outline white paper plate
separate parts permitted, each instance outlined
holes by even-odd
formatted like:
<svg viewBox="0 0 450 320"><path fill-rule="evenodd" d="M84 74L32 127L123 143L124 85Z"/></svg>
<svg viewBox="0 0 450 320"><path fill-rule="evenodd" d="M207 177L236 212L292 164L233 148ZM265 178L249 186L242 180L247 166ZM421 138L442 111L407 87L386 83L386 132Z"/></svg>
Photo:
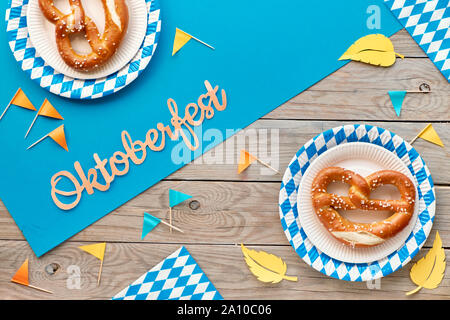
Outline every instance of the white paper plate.
<svg viewBox="0 0 450 320"><path fill-rule="evenodd" d="M299 223L312 243L320 250L332 258L345 262L354 263L371 263L387 256L402 247L414 228L419 210L419 205L417 187L418 183L401 159L391 152L379 146L369 143L355 142L337 146L325 152L316 159L306 171L301 181L297 199ZM353 248L340 242L331 235L321 223L314 210L311 198L311 187L313 180L321 169L332 166L336 166L351 170L361 175L366 176L376 171L383 170L394 170L405 174L416 186L416 202L414 214L407 226L395 236L376 246L365 248ZM386 212L355 210L356 211L341 211L340 213L349 220L365 223L382 220L388 217L391 213ZM372 192L372 197L379 199L398 199L400 192L393 186L384 186ZM348 190L348 185L340 184L330 184L328 191L344 196Z"/></svg>
<svg viewBox="0 0 450 320"><path fill-rule="evenodd" d="M80 72L68 66L61 57L57 49L55 38L54 25L48 21L43 15L39 7L38 0L30 0L27 12L27 19L28 29L31 41L39 55L43 58L45 62L57 71L67 76L77 79L96 79L105 77L114 73L121 69L132 60L138 51L146 34L147 24L147 8L145 0L126 0L129 11L129 22L127 32L119 48L109 61L96 70L88 72ZM93 19L102 34L104 28L104 11L100 0L82 0L86 15ZM90 48L88 44L80 39L75 39L72 44L75 50L81 52L90 52ZM55 5L65 13L69 12L69 0L55 1Z"/></svg>

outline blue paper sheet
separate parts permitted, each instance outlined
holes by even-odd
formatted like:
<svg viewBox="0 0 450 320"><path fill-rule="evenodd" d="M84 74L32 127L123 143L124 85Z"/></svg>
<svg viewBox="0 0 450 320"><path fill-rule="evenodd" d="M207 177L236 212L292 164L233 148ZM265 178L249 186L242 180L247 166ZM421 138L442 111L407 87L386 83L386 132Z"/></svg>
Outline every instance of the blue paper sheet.
<svg viewBox="0 0 450 320"><path fill-rule="evenodd" d="M60 209L52 202L50 180L55 173L64 170L74 172L73 163L78 160L85 169L94 167L93 153L97 153L101 159L108 158L116 151L123 149L120 137L122 130L127 130L134 139L144 140L147 131L159 122L169 123L171 116L167 107L167 99L174 98L183 113L185 105L196 100L205 91L204 80L209 80L213 86L218 85L227 91L228 106L225 111L217 112L213 119L205 121L202 129L217 128L225 134L225 130L243 128L344 65L338 58L355 40L369 33L382 33L388 36L399 30L400 26L381 1L313 1L271 0L247 1L163 0L161 4L163 23L158 49L147 70L131 85L114 95L90 102L83 102L57 97L40 88L19 68L9 49L4 31L0 33L0 58L2 62L1 105L6 106L19 86L37 106L47 97L63 116L70 152L66 152L48 138L31 150L25 150L30 144L56 127L56 121L42 118L25 141L23 136L35 113L18 108L11 109L0 123L0 197L26 238L36 255L40 256L183 166L171 162L171 147L180 142L168 142L163 152L148 152L146 161L138 166L131 164L128 175L116 178L107 192L96 192L88 197L85 193L78 206L68 212ZM191 41L174 56L170 56L176 26L215 46L214 51L195 41ZM381 30L367 29L367 8L375 3L381 9ZM6 11L7 1L1 1L2 12ZM195 154L200 154L212 145Z"/></svg>

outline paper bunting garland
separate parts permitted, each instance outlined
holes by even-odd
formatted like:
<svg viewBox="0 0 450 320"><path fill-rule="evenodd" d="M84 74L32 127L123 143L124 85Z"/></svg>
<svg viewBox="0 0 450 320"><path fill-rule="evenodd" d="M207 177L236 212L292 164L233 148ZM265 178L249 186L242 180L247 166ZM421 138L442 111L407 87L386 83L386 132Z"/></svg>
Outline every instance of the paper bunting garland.
<svg viewBox="0 0 450 320"><path fill-rule="evenodd" d="M53 292L34 286L29 283L29 261L27 258L25 261L17 271L11 279L11 283L12 282L26 286L37 290L52 294Z"/></svg>
<svg viewBox="0 0 450 320"><path fill-rule="evenodd" d="M36 111L36 109L25 94L21 88L20 87L8 105L3 112L0 117L0 121L9 109L11 105L13 105L30 110Z"/></svg>
<svg viewBox="0 0 450 320"><path fill-rule="evenodd" d="M372 34L363 37L357 40L338 60L349 60L358 61L378 66L388 67L394 64L397 56L403 59L405 57L399 54L394 51L394 47L389 38L381 34Z"/></svg>
<svg viewBox="0 0 450 320"><path fill-rule="evenodd" d="M112 298L112 300L223 300L223 298L203 271L184 246L182 246L168 257L139 278L126 288L121 291Z"/></svg>
<svg viewBox="0 0 450 320"><path fill-rule="evenodd" d="M104 257L105 252L106 248L106 242L102 243L94 244L81 246L78 248L94 256L101 261L100 267L99 269L97 283L97 287L100 283L100 280L102 272Z"/></svg>
<svg viewBox="0 0 450 320"><path fill-rule="evenodd" d="M43 116L56 119L63 120L65 119L60 115L60 114L46 98L43 103L32 122L31 123L28 130L25 135L25 139L26 138L34 125L38 117L39 116Z"/></svg>
<svg viewBox="0 0 450 320"><path fill-rule="evenodd" d="M255 161L257 161L268 168L279 174L280 174L280 172L265 162L264 162L255 156L251 154L247 151L242 149L240 155L240 159L238 165L238 174L242 173L244 171Z"/></svg>
<svg viewBox="0 0 450 320"><path fill-rule="evenodd" d="M437 288L437 287L441 282L444 276L446 264L445 252L442 246L442 242L440 236L438 232L436 232L436 236L434 241L433 246L426 255L426 256L422 258L411 268L410 275L411 279L418 287L411 291L406 293L406 295L410 295L416 293L422 288L431 289Z"/></svg>
<svg viewBox="0 0 450 320"><path fill-rule="evenodd" d="M188 42L192 39L193 39L214 50L214 47L204 42L180 29L176 28L176 30L173 47L172 56L176 53Z"/></svg>
<svg viewBox="0 0 450 320"><path fill-rule="evenodd" d="M169 217L170 225L172 225L172 207L173 207L193 197L191 196L175 190L169 189ZM172 226L169 231L172 232Z"/></svg>
<svg viewBox="0 0 450 320"><path fill-rule="evenodd" d="M412 144L419 138L421 138L425 140L440 146L444 148L444 145L439 136L433 127L431 123L430 123L412 140L411 140L410 144Z"/></svg>
<svg viewBox="0 0 450 320"><path fill-rule="evenodd" d="M241 243L241 249L244 256L245 257L245 261L249 268L252 273L256 276L259 281L269 283L280 283L283 279L291 281L298 281L298 278L294 276L286 276L287 266L285 262L280 258L272 254L262 251L257 251L247 248Z"/></svg>
<svg viewBox="0 0 450 320"><path fill-rule="evenodd" d="M154 216L150 214L145 212L144 215L143 225L141 237L141 240L143 240L147 234L151 231L158 225L162 223L182 233L184 233L182 230Z"/></svg>
<svg viewBox="0 0 450 320"><path fill-rule="evenodd" d="M48 137L49 137L59 145L67 151L69 151L68 148L64 129L64 125L62 125L45 136L44 136L27 148L27 150L33 147Z"/></svg>

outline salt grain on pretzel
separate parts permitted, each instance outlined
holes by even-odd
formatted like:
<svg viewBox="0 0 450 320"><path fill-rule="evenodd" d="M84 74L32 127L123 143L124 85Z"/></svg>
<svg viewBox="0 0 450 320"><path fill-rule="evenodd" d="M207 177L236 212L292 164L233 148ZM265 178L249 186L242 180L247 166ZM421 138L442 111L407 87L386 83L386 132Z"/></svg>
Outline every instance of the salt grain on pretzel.
<svg viewBox="0 0 450 320"><path fill-rule="evenodd" d="M365 178L351 171L338 167L329 167L320 171L312 183L312 195L313 205L320 221L333 236L344 244L356 247L365 247L374 246L382 243L387 239L397 234L407 226L414 211L415 187L408 177L399 172L388 170L378 171ZM385 210L388 208L395 213L385 220L371 223L355 223L343 218L336 209L351 210L359 209L368 210ZM401 195L401 200L388 200L370 199L370 192L380 186L390 184L397 187ZM348 196L341 196L327 193L327 186L334 181L342 181L350 185Z"/></svg>
<svg viewBox="0 0 450 320"><path fill-rule="evenodd" d="M124 0L101 0L105 13L105 29L103 35L100 34L95 23L90 18L85 15L84 9L80 0L69 0L71 11L69 14L64 14L54 6L53 0L39 0L39 4L40 8L47 20L55 24L56 41L59 53L66 64L75 69L82 71L90 71L106 63L117 50L127 30L128 24L128 8ZM92 50L91 53L83 55L78 53L72 48L70 35L83 33Z"/></svg>

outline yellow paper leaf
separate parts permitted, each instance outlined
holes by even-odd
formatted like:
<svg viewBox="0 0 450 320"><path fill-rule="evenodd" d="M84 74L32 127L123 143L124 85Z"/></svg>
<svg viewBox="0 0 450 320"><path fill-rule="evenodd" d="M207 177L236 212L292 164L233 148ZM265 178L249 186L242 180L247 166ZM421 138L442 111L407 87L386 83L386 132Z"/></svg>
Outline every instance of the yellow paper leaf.
<svg viewBox="0 0 450 320"><path fill-rule="evenodd" d="M241 243L241 249L245 258L245 260L251 272L256 276L258 280L268 283L277 283L283 280L283 279L291 281L298 281L297 277L286 276L287 267L284 261L280 258L272 254L262 251L257 251L247 248Z"/></svg>
<svg viewBox="0 0 450 320"><path fill-rule="evenodd" d="M381 34L370 34L372 35L365 36L357 40L338 60L349 60L358 61L374 65L388 67L395 63L396 57L397 56L404 58L404 56L399 54L394 51L394 47L390 39Z"/></svg>
<svg viewBox="0 0 450 320"><path fill-rule="evenodd" d="M434 289L439 285L443 278L446 265L445 254L444 250L442 246L442 242L438 232L437 231L433 246L426 255L426 256L421 259L411 268L410 274L411 280L419 287L405 294L408 295L418 292L421 288Z"/></svg>

